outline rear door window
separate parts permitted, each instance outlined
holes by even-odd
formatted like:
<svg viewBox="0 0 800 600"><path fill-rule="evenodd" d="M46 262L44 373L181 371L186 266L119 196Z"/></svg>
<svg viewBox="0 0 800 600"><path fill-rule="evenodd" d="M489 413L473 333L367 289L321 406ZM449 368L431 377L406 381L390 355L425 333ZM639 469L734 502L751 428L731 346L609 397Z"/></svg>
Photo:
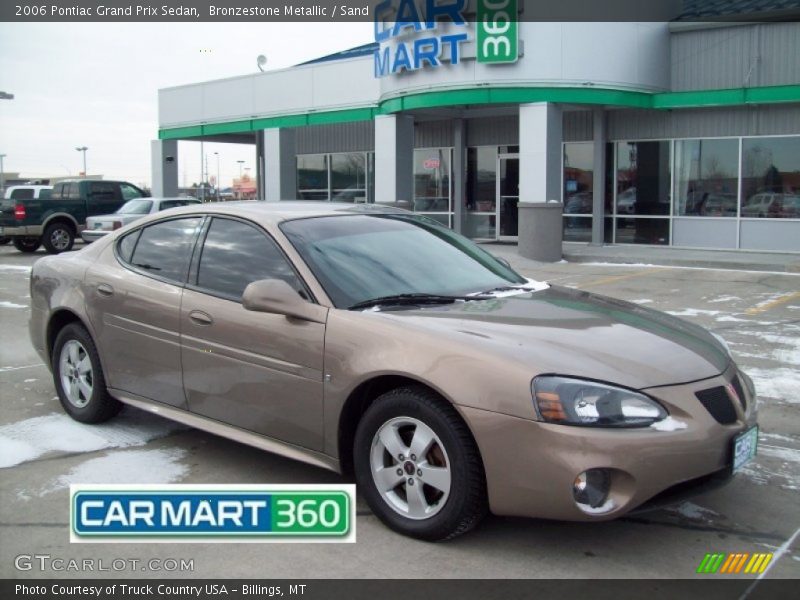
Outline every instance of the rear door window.
<svg viewBox="0 0 800 600"><path fill-rule="evenodd" d="M202 217L187 218L164 221L143 228L130 261L132 266L152 276L178 283L185 283L191 255L195 240L202 222ZM120 257L124 259L123 248L119 247Z"/></svg>
<svg viewBox="0 0 800 600"><path fill-rule="evenodd" d="M77 182L73 182L68 184L67 184L64 190L63 198L72 200L76 200L80 199L80 184Z"/></svg>

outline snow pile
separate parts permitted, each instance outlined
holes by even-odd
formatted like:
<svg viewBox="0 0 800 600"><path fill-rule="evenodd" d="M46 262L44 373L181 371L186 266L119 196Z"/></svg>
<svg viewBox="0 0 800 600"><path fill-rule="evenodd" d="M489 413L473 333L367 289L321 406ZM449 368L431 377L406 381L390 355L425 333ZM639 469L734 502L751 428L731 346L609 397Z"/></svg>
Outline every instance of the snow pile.
<svg viewBox="0 0 800 600"><path fill-rule="evenodd" d="M800 404L800 376L797 369L790 368L768 369L744 368L745 373L753 379L758 396L770 398L779 399L792 404Z"/></svg>
<svg viewBox="0 0 800 600"><path fill-rule="evenodd" d="M179 462L186 457L186 451L178 448L171 449L135 450L112 452L106 455L88 460L72 469L69 473L60 476L48 491L67 487L71 484L101 483L106 484L122 483L133 484L165 484L180 480L188 474L189 468Z"/></svg>
<svg viewBox="0 0 800 600"><path fill-rule="evenodd" d="M66 415L56 413L45 416L32 418L0 427L0 468L10 467L36 459L50 452L77 453L96 451L109 448L122 448L143 445L154 439L165 437L182 426L173 422L138 411L126 410L111 422L100 425L87 425L76 422Z"/></svg>

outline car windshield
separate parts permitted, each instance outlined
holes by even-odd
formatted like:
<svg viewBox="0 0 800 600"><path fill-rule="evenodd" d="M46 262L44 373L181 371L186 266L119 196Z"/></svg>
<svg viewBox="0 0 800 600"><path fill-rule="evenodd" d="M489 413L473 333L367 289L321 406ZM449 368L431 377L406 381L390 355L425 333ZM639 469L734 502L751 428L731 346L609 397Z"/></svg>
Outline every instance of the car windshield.
<svg viewBox="0 0 800 600"><path fill-rule="evenodd" d="M151 200L134 199L127 202L121 207L118 209L117 214L149 214L153 204Z"/></svg>
<svg viewBox="0 0 800 600"><path fill-rule="evenodd" d="M347 308L373 299L406 294L433 294L445 296L459 296L527 283L525 279L471 241L428 218L402 214L371 214L305 218L284 222L280 228L311 269L337 308Z"/></svg>

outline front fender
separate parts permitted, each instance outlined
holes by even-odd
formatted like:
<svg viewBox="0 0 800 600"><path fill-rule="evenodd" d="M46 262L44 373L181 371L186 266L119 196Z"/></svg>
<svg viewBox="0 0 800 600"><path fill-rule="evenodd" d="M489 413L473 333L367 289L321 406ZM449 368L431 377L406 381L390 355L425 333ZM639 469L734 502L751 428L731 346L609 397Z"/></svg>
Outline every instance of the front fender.
<svg viewBox="0 0 800 600"><path fill-rule="evenodd" d="M339 417L350 395L367 380L388 375L402 376L430 387L451 403L470 425L463 409L469 407L535 420L530 388L532 372L529 366L517 361L499 360L466 334L447 336L433 334L420 329L410 329L376 312L355 312L333 309L329 313L326 334L324 371L325 375L325 452L338 457Z"/></svg>

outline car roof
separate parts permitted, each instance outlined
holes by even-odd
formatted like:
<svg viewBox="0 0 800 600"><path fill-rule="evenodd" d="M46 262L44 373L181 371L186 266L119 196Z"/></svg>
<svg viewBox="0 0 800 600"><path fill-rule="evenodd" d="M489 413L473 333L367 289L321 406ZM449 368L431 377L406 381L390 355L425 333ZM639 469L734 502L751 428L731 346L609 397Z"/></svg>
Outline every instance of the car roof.
<svg viewBox="0 0 800 600"><path fill-rule="evenodd" d="M360 204L318 201L289 201L271 202L250 200L250 201L217 202L197 204L171 209L170 213L174 215L200 213L219 214L239 216L264 224L272 224L295 219L325 216L343 216L349 214L413 214L408 211L390 206L379 204Z"/></svg>

